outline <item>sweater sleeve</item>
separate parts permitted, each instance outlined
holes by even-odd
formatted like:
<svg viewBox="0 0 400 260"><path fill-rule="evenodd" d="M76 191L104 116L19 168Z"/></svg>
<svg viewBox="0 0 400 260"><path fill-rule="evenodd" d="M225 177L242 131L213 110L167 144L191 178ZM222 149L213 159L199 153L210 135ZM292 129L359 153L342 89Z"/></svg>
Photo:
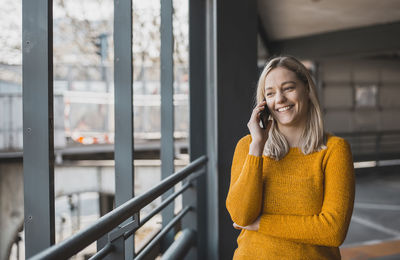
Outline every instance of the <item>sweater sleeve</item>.
<svg viewBox="0 0 400 260"><path fill-rule="evenodd" d="M249 147L251 136L246 136L239 141L236 147L232 163L231 172L231 178L230 185L226 201L226 206L232 220L237 224L241 226L246 226L254 222L261 213L262 205L263 186L262 181L262 170L263 160L262 156L257 156L249 155Z"/></svg>
<svg viewBox="0 0 400 260"><path fill-rule="evenodd" d="M280 215L264 214L260 217L259 232L269 235L290 240L301 243L320 245L320 246L339 247L345 239L350 222L353 210L355 191L355 182L353 162L350 146L344 139L340 139L332 148L332 150L327 152L327 157L323 164L325 168L324 198L321 210L319 214L306 216L292 215Z"/></svg>

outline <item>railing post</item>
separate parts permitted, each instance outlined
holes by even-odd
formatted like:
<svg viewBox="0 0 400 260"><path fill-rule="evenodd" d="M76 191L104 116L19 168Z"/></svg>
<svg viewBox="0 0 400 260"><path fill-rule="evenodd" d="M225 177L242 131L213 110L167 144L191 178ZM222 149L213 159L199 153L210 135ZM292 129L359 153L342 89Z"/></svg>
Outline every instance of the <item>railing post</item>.
<svg viewBox="0 0 400 260"><path fill-rule="evenodd" d="M108 234L108 240L111 245L113 249L110 254L105 257L105 259L112 260L124 260L127 258L131 260L134 258L128 258L128 254L130 254L130 251L125 252L125 241L132 237L135 230L137 230L139 226L139 213L135 213L134 216L134 220L121 227L121 226L117 228ZM128 246L133 246L129 244Z"/></svg>
<svg viewBox="0 0 400 260"><path fill-rule="evenodd" d="M123 236L120 236L115 240L111 242L113 249L110 254L106 257L103 259L112 260L125 260L125 241Z"/></svg>

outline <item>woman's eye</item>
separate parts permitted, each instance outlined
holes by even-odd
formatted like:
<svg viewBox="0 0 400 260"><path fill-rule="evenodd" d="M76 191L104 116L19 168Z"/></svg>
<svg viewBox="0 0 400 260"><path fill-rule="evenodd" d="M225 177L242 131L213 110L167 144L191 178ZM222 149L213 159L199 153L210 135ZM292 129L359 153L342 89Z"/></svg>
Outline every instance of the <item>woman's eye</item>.
<svg viewBox="0 0 400 260"><path fill-rule="evenodd" d="M290 90L292 90L296 88L293 86L290 87L288 87L284 89L285 91Z"/></svg>
<svg viewBox="0 0 400 260"><path fill-rule="evenodd" d="M272 96L273 93L266 93L266 96Z"/></svg>

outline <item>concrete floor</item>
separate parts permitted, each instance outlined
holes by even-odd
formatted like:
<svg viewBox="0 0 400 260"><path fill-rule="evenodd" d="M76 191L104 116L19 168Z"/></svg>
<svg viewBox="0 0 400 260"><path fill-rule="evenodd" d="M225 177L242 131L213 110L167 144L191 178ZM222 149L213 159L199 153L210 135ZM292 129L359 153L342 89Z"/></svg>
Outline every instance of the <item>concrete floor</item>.
<svg viewBox="0 0 400 260"><path fill-rule="evenodd" d="M386 167L356 170L356 193L355 204L352 219L346 239L341 249L343 259L361 260L362 259L380 259L384 260L395 259L400 260L400 166Z"/></svg>

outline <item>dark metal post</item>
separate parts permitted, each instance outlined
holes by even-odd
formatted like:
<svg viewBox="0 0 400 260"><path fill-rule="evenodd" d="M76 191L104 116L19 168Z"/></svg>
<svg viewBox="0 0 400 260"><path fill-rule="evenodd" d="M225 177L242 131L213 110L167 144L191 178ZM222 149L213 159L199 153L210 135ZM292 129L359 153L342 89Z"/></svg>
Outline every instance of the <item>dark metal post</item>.
<svg viewBox="0 0 400 260"><path fill-rule="evenodd" d="M235 146L239 139L248 133L247 123L251 114L258 76L257 61L257 0L248 0L245 5L242 0L217 0L215 4L215 21L214 55L208 57L215 57L214 75L213 88L215 106L214 111L215 117L211 123L212 129L207 134L209 139L211 133L215 136L211 147L206 147L215 154L206 153L210 159L209 165L216 164L217 168L207 174L208 180L207 187L215 189L207 203L216 203L218 221L218 240L215 244L219 250L219 257L207 259L232 259L233 253L237 246L236 239L239 232L232 228L232 222L225 205L227 193L229 188L231 164ZM217 183L217 188L213 187L211 182ZM218 160L215 162L210 160ZM219 200L216 202L211 200Z"/></svg>
<svg viewBox="0 0 400 260"><path fill-rule="evenodd" d="M206 153L206 117L205 119L206 111L206 75L205 71L206 67L206 37L205 28L206 22L205 1L189 1L189 66L190 70L189 74L190 94L189 98L190 126L189 132L190 138L190 160L192 161ZM207 203L205 194L207 194L206 185L206 176L205 174L195 180L193 187L187 190L183 195L183 205L193 205L196 209L188 213L186 217L182 220L182 229L191 229L196 231L196 240L195 247L190 250L185 259L206 259L207 237L206 229L207 223Z"/></svg>
<svg viewBox="0 0 400 260"><path fill-rule="evenodd" d="M207 172L206 181L207 191L206 195L207 215L206 222L207 220L206 231L207 237L206 241L207 247L206 253L207 255L205 259L219 259L219 212L218 208L219 202L218 196L219 196L218 172L217 119L217 48L217 29L216 25L217 21L217 0L206 0L206 86L205 84L206 92L206 148L209 159L207 166Z"/></svg>
<svg viewBox="0 0 400 260"><path fill-rule="evenodd" d="M116 0L114 3L114 75L115 121L115 184L116 186L115 203L117 207L130 199L134 196L134 171L133 162L134 158L133 129L133 84L132 45L132 0ZM134 256L134 236L130 236L125 242L125 255L126 259L132 259Z"/></svg>
<svg viewBox="0 0 400 260"><path fill-rule="evenodd" d="M117 240L112 241L112 243L113 249L109 255L107 255L106 259L119 260L124 260L126 255L124 254L125 248L125 241L123 236L121 236L116 239Z"/></svg>
<svg viewBox="0 0 400 260"><path fill-rule="evenodd" d="M173 85L174 76L173 57L173 36L172 17L173 11L172 0L161 0L161 163L162 161L161 170L162 180L174 173L174 128ZM171 220L174 216L174 203L172 203L162 211L162 224L164 228ZM174 230L172 230L166 234L161 246L161 250L165 251L168 246L173 242ZM162 196L163 199L167 198L173 192L173 188Z"/></svg>
<svg viewBox="0 0 400 260"><path fill-rule="evenodd" d="M51 246L55 241L54 202L54 161L53 126L53 59L52 32L53 28L52 15L52 0L23 0L22 4L23 24L22 46L23 50L23 131L24 153L23 159L24 177L25 243L25 254L27 258Z"/></svg>

